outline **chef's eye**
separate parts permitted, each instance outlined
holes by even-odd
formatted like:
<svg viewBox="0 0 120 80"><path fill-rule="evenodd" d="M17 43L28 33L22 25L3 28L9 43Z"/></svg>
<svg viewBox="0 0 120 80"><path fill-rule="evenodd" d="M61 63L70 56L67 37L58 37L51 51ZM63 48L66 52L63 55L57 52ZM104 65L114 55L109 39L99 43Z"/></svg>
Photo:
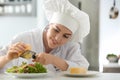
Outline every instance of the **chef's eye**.
<svg viewBox="0 0 120 80"><path fill-rule="evenodd" d="M63 35L63 37L68 39L69 38L71 37L68 35Z"/></svg>
<svg viewBox="0 0 120 80"><path fill-rule="evenodd" d="M59 32L59 30L58 29L54 29L55 32Z"/></svg>

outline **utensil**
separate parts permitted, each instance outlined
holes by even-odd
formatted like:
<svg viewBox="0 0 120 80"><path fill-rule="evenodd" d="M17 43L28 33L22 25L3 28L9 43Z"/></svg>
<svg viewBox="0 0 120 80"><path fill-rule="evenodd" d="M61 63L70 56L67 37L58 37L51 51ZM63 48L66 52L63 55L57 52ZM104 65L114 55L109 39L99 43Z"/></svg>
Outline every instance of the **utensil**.
<svg viewBox="0 0 120 80"><path fill-rule="evenodd" d="M117 9L116 6L116 0L114 0L113 5L110 10L109 18L112 19L114 19L118 17L119 13L118 7Z"/></svg>
<svg viewBox="0 0 120 80"><path fill-rule="evenodd" d="M36 57L36 52L30 50L26 50L20 57L27 59L31 59L31 58L35 59Z"/></svg>

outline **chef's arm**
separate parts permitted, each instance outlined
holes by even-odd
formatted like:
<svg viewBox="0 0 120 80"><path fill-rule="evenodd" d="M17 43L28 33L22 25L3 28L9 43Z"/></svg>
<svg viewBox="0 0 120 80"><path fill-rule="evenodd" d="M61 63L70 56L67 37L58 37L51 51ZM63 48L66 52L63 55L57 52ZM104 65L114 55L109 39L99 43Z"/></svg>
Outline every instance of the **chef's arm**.
<svg viewBox="0 0 120 80"><path fill-rule="evenodd" d="M0 56L0 69L4 67L9 61L12 61L6 57L8 56L6 55L2 56Z"/></svg>

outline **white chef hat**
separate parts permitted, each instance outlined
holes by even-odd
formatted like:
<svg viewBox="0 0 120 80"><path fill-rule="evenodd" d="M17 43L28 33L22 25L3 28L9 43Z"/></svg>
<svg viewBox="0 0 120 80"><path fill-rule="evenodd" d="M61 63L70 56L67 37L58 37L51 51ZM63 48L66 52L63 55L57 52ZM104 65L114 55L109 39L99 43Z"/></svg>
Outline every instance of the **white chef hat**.
<svg viewBox="0 0 120 80"><path fill-rule="evenodd" d="M47 18L50 24L51 23L55 23L63 25L72 31L73 35L71 40L75 42L82 42L84 37L89 33L90 27L89 16L84 12L80 10L74 6L67 0L43 0L45 1L44 3L44 7Z"/></svg>

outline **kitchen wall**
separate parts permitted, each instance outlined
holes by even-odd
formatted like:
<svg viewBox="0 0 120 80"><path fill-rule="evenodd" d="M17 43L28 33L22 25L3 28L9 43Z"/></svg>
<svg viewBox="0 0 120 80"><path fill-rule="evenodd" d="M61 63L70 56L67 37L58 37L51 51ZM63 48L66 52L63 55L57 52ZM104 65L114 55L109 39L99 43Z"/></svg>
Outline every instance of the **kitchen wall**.
<svg viewBox="0 0 120 80"><path fill-rule="evenodd" d="M13 36L24 31L27 31L28 30L36 27L37 21L36 17L6 17L2 16L2 18L0 15L0 38L1 36L0 41L0 46L6 45L12 38Z"/></svg>
<svg viewBox="0 0 120 80"><path fill-rule="evenodd" d="M37 16L28 17L27 15L27 17L23 16L24 17L18 16L19 17L15 16L10 17L12 16L0 16L0 38L1 36L0 41L0 47L7 44L12 38L13 36L24 31L25 31L38 27L42 26L44 27L47 23L47 21L44 14L43 7L43 0L36 0L37 2L36 7L37 5L37 12L36 14Z"/></svg>
<svg viewBox="0 0 120 80"><path fill-rule="evenodd" d="M36 0L37 2L36 7L37 5L37 9L36 16L29 17L27 16L28 17L22 16L24 17L18 16L19 17L15 16L11 16L13 17L7 16L0 16L0 38L1 36L0 41L0 48L5 45L9 43L8 42L12 39L13 36L22 32L25 31L38 27L43 26L43 27L46 26L47 22L48 23L45 17L43 9L43 0Z"/></svg>
<svg viewBox="0 0 120 80"><path fill-rule="evenodd" d="M37 16L7 16L9 15L6 16L2 15L4 16L0 15L0 38L1 36L0 41L0 46L6 45L12 38L13 36L24 31L26 31L33 28L37 27Z"/></svg>
<svg viewBox="0 0 120 80"><path fill-rule="evenodd" d="M116 8L118 8L119 12L119 16L115 19L110 19L109 16L110 10L113 5L113 0L101 0L100 3L100 29L99 27L100 33L100 47L99 45L100 49L99 51L100 55L100 59L99 57L100 61L100 65L101 69L100 70L102 71L103 64L107 64L108 62L106 58L106 55L110 53L110 54L113 53L117 55L120 55L120 0L116 0Z"/></svg>

